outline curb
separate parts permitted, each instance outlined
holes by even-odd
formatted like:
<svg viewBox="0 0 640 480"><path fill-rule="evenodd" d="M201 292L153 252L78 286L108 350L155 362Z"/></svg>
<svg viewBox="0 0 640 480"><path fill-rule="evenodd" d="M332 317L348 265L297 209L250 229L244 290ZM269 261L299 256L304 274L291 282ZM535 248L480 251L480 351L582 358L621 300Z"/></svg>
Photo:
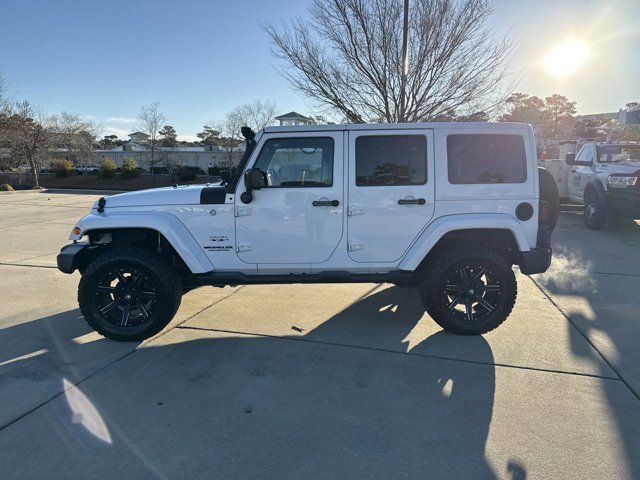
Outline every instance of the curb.
<svg viewBox="0 0 640 480"><path fill-rule="evenodd" d="M9 191L0 191L0 195L14 194L31 193L41 193L45 191L45 189L44 188L40 188L38 189L25 189Z"/></svg>
<svg viewBox="0 0 640 480"><path fill-rule="evenodd" d="M42 189L42 193L63 194L68 194L91 195L113 195L122 193L126 193L129 191L115 190L101 190L81 189L77 189L69 188L71 189L57 188L48 188L43 190Z"/></svg>

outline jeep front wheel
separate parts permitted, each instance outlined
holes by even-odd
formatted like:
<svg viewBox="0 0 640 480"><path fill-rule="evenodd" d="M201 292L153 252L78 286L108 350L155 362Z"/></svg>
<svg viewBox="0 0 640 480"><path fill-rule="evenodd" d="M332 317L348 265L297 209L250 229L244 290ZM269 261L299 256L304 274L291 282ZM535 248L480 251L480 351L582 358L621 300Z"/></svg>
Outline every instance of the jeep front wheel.
<svg viewBox="0 0 640 480"><path fill-rule="evenodd" d="M181 296L180 282L175 270L161 255L147 248L132 247L128 248L115 248L94 259L87 267L79 283L78 298L81 312L90 326L103 336L117 341L139 341L150 337L161 331L172 319L177 310Z"/></svg>
<svg viewBox="0 0 640 480"><path fill-rule="evenodd" d="M517 286L515 276L510 264L500 254L489 248L464 246L451 249L440 254L430 265L419 286L421 300L428 314L444 329L453 333L467 335L483 334L494 329L504 322L513 309L517 294Z"/></svg>

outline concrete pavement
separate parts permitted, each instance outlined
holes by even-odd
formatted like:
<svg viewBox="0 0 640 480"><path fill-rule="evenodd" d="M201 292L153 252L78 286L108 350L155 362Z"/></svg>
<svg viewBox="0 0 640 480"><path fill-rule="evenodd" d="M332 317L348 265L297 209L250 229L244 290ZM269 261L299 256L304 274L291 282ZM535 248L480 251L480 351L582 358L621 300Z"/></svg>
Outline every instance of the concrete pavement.
<svg viewBox="0 0 640 480"><path fill-rule="evenodd" d="M514 312L504 325L484 337L460 337L443 333L422 310L415 292L387 285L259 286L196 290L186 295L175 321L158 336L140 345L111 342L91 332L79 315L75 295L79 274L65 275L50 267L74 222L97 196L34 194L0 195L0 478L98 478L470 478L640 478L640 411L637 346L638 277L637 233L631 225L602 232L587 232L577 216L563 215L555 238L557 255L550 275L531 277L519 276L519 297Z"/></svg>

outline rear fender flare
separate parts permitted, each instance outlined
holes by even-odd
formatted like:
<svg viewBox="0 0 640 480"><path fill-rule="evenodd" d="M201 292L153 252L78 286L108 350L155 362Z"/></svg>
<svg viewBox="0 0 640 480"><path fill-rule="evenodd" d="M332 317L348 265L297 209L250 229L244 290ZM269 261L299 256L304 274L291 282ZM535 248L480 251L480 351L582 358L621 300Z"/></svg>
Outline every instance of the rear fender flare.
<svg viewBox="0 0 640 480"><path fill-rule="evenodd" d="M82 218L76 225L80 230L79 234L70 233L69 240L79 240L90 231L97 230L107 230L129 228L140 228L154 230L160 232L176 251L192 273L205 273L213 270L213 266L201 247L184 224L176 216L163 212L125 212L121 213L106 213L100 214L92 213Z"/></svg>
<svg viewBox="0 0 640 480"><path fill-rule="evenodd" d="M507 230L512 233L521 252L525 252L536 246L529 245L525 230L514 217L504 214L465 214L463 215L452 215L441 217L432 222L416 239L400 262L399 269L404 270L415 271L423 260L443 236L450 232L459 230L480 229Z"/></svg>

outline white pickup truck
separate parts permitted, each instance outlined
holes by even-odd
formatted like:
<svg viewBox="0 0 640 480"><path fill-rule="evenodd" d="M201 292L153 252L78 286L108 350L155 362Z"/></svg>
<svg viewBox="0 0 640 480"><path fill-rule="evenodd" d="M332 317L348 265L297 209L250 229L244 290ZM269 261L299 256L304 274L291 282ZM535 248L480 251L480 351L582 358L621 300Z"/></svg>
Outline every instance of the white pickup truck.
<svg viewBox="0 0 640 480"><path fill-rule="evenodd" d="M576 154L572 152L566 153L564 162L560 160L540 160L540 165L545 166L555 178L561 197L584 206L584 217L587 228L597 230L603 228L608 213L615 213L633 218L640 217L640 142L589 142L582 145Z"/></svg>

